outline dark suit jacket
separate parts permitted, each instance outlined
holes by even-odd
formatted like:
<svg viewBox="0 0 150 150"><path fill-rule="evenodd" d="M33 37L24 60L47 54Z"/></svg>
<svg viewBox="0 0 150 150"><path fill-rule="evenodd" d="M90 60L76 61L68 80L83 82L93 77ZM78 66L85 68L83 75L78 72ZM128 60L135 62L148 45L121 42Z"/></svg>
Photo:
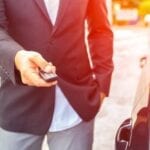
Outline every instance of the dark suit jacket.
<svg viewBox="0 0 150 150"><path fill-rule="evenodd" d="M52 25L43 2L43 0L0 0L0 60L2 84L0 91L0 126L8 130L20 132L24 132L38 134L43 134L47 132L51 122L54 108L55 88L39 88L26 86L21 83L19 72L16 71L14 64L15 53L22 49L36 51L42 54L44 58L53 63L57 69L57 73L59 76L58 83L71 105L77 112L84 121L92 120L98 111L100 105L99 94L101 91L106 93L108 95L112 70L113 70L112 55L112 47L113 35L108 22L106 9L104 0L61 0L57 19L55 26ZM85 39L85 19L87 19L89 33L88 37L90 50L93 63L93 68L91 69L89 62L84 39ZM96 74L96 79L93 79L92 73Z"/></svg>

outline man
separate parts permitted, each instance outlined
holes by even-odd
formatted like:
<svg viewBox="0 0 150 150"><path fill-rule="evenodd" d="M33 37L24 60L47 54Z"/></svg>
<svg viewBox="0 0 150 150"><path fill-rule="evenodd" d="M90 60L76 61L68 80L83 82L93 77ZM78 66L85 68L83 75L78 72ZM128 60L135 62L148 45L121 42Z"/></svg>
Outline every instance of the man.
<svg viewBox="0 0 150 150"><path fill-rule="evenodd" d="M0 0L0 65L2 66L1 73L2 83L0 93L0 149L7 150L40 150L45 135L47 135L47 139L50 150L91 150L93 139L93 126L94 118L98 111L104 97L108 95L113 66L112 59L112 47L113 37L107 17L105 0L29 0ZM85 45L85 20L87 20L89 33L88 40L93 66L91 69ZM47 82L39 75L41 70L47 73L57 73L58 76L57 81Z"/></svg>

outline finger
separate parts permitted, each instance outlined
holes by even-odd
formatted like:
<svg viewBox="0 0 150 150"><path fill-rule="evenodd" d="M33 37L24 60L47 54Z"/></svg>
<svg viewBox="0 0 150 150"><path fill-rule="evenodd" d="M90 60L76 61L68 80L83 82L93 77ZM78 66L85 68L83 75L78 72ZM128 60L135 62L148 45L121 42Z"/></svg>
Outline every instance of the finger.
<svg viewBox="0 0 150 150"><path fill-rule="evenodd" d="M37 79L37 81L35 78L35 80L29 83L28 85L32 86L41 87L49 87L53 86L57 84L57 81L49 82L47 82L41 79Z"/></svg>
<svg viewBox="0 0 150 150"><path fill-rule="evenodd" d="M47 82L40 77L37 72L30 69L31 70L29 70L25 73L23 77L24 77L23 82L28 85L32 86L43 87L50 87L57 84L57 81L51 82Z"/></svg>
<svg viewBox="0 0 150 150"><path fill-rule="evenodd" d="M32 86L41 87L49 87L53 86L57 84L57 81L49 82L44 81L44 80L37 77L38 78L33 81L32 82Z"/></svg>
<svg viewBox="0 0 150 150"><path fill-rule="evenodd" d="M54 66L51 67L51 72L54 73L56 73L56 67Z"/></svg>
<svg viewBox="0 0 150 150"><path fill-rule="evenodd" d="M31 83L26 84L29 86L42 87L51 87L56 85L57 83L57 81L53 81L55 82L47 83L42 84L44 83L35 83L37 84Z"/></svg>
<svg viewBox="0 0 150 150"><path fill-rule="evenodd" d="M35 64L42 70L46 72L51 72L52 67L51 69L52 65L53 67L52 63L46 61L39 53L33 52L31 57L30 58L31 61Z"/></svg>

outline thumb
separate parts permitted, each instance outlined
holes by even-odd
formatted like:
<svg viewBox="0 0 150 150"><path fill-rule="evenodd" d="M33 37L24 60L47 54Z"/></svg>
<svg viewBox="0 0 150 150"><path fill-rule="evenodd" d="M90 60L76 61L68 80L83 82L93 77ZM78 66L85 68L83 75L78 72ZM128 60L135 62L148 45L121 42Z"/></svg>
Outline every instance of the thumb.
<svg viewBox="0 0 150 150"><path fill-rule="evenodd" d="M42 70L45 72L50 72L51 71L52 63L46 61L42 56L42 55L36 52L30 52L33 54L29 56L32 56L30 57L30 61L31 61L35 64Z"/></svg>

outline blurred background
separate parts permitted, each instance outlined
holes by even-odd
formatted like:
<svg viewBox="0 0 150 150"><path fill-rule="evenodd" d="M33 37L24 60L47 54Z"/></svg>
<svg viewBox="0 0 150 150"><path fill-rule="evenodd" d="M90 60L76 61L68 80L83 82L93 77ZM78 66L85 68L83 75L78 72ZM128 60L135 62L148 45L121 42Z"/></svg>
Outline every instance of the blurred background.
<svg viewBox="0 0 150 150"><path fill-rule="evenodd" d="M107 2L109 13L109 17L112 23L112 24L117 25L139 25L144 26L146 27L150 25L150 0L107 0Z"/></svg>
<svg viewBox="0 0 150 150"><path fill-rule="evenodd" d="M142 69L143 62L141 60L149 55L150 55L150 0L106 0L107 4L108 12L108 16L110 21L112 25L112 28L114 32L114 63L115 67L112 78L110 93L109 97L105 99L105 100L96 118L95 127L95 136L93 150L115 150L115 138L117 130L123 121L131 116L135 98L137 87L141 73Z"/></svg>

